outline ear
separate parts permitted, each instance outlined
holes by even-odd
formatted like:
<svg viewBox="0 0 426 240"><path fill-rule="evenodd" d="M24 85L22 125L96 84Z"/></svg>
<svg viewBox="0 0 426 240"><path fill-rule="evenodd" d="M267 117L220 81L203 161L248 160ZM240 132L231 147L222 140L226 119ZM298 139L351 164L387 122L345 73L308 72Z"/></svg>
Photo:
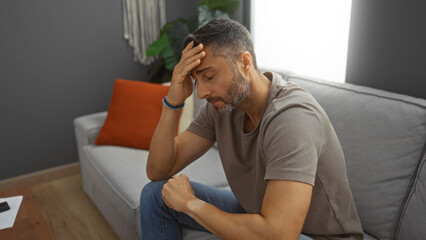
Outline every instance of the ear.
<svg viewBox="0 0 426 240"><path fill-rule="evenodd" d="M248 74L249 71L252 66L252 58L251 54L247 51L245 51L240 55L239 60L239 62L241 66L242 69L240 70L246 74Z"/></svg>

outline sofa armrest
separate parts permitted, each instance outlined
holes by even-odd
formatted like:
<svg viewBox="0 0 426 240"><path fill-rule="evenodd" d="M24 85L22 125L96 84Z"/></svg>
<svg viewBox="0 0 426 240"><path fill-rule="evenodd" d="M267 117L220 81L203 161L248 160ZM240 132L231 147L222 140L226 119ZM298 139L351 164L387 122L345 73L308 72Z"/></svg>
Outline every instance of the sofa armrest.
<svg viewBox="0 0 426 240"><path fill-rule="evenodd" d="M95 141L104 123L107 113L108 112L99 112L101 113L96 113L82 116L75 119L74 121L74 125L76 137L78 151L80 160L81 158L81 154L83 146L88 145L94 144Z"/></svg>

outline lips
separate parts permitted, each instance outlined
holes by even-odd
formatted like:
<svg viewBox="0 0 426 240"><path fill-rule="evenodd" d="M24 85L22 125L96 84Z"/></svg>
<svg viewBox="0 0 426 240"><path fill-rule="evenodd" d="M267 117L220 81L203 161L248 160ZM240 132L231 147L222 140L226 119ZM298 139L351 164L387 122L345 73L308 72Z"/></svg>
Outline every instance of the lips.
<svg viewBox="0 0 426 240"><path fill-rule="evenodd" d="M213 104L219 101L220 100L222 99L219 97L209 97L211 98L207 98L207 101L212 104Z"/></svg>

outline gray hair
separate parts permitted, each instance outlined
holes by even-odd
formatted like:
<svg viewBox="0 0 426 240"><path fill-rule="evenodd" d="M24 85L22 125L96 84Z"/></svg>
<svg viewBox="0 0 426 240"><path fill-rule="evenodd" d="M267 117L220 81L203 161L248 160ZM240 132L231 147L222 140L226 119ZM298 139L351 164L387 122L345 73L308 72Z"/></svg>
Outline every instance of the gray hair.
<svg viewBox="0 0 426 240"><path fill-rule="evenodd" d="M210 21L205 24L192 33L188 35L184 42L184 48L193 40L195 46L201 43L205 46L212 46L212 51L214 56L222 56L231 64L235 66L237 59L244 51L248 51L251 55L253 60L253 65L256 70L259 71L256 61L252 39L248 30L241 24L233 20L224 18L218 18Z"/></svg>

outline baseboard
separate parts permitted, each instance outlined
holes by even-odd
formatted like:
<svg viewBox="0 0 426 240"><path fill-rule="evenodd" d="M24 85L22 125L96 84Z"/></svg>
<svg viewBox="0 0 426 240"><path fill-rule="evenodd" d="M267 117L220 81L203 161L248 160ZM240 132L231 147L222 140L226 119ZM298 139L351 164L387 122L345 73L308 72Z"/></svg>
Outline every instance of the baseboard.
<svg viewBox="0 0 426 240"><path fill-rule="evenodd" d="M76 162L68 164L59 166L43 170L32 173L19 176L3 180L0 181L0 191L2 191L22 186L32 186L40 184L51 181L57 179L73 175L80 173L80 166L79 162Z"/></svg>

